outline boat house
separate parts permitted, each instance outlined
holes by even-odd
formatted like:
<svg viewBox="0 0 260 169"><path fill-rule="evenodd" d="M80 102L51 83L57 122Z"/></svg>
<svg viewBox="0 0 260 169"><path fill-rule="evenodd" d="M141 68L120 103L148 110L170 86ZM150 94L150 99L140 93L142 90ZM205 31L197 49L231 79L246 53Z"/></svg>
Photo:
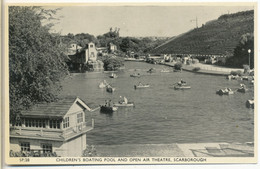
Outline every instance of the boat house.
<svg viewBox="0 0 260 169"><path fill-rule="evenodd" d="M72 70L76 70L80 71L85 70L103 70L103 62L99 60L97 60L97 54L98 52L93 42L91 42L86 45L86 46L75 51L75 53L68 53L68 56L70 60L68 64L69 64L69 66Z"/></svg>
<svg viewBox="0 0 260 169"><path fill-rule="evenodd" d="M42 156L48 154L54 154L62 157L66 156L71 156L75 157L82 156L83 151L86 149L86 133L94 128L94 119L86 119L86 111L94 111L85 102L77 97L78 98L68 98L55 102L35 105L33 108L27 111L21 111L21 119L19 124L14 126L10 126L10 151L15 152L24 152L34 154L38 153L38 156Z"/></svg>

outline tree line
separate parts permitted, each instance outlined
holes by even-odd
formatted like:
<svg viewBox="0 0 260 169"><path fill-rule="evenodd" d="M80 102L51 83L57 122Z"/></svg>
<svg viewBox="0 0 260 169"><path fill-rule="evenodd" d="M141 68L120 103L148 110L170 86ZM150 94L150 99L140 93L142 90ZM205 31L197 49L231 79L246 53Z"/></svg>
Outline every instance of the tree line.
<svg viewBox="0 0 260 169"><path fill-rule="evenodd" d="M49 33L51 25L47 24L43 26L42 21L48 19L46 16L55 15L56 10L45 10L39 7L29 7L10 6L9 9L9 80L10 110L10 119L12 123L19 123L19 115L21 111L29 108L34 104L40 102L50 102L56 100L61 89L61 80L65 77L68 72L67 66L65 62L67 56L65 55L63 46L60 46L58 42L59 38L57 35Z"/></svg>

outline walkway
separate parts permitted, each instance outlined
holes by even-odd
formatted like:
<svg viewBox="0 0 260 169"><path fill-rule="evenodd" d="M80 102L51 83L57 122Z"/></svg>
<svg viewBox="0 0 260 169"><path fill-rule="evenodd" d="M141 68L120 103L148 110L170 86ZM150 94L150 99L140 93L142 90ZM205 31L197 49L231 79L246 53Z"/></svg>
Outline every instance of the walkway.
<svg viewBox="0 0 260 169"><path fill-rule="evenodd" d="M95 146L96 148L97 156L102 157L250 157L254 156L254 144L250 142L251 143L243 143L245 144L237 143L201 143L179 144L137 144L115 145L99 145Z"/></svg>
<svg viewBox="0 0 260 169"><path fill-rule="evenodd" d="M182 69L186 71L190 71L191 72L204 74L215 75L219 75L224 76L229 75L231 71L238 71L238 70L243 72L243 69L229 68L213 65L204 64L200 63L196 63L198 64L187 65L183 65ZM176 62L164 62L166 63L161 63L161 64L173 67ZM198 67L201 69L198 71L194 71L192 70L196 67Z"/></svg>

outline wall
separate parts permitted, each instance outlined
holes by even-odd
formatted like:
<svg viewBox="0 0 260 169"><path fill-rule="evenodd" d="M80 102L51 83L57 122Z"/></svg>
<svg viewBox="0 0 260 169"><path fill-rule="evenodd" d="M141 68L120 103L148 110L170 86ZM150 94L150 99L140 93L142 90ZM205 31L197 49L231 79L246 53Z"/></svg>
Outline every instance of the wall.
<svg viewBox="0 0 260 169"><path fill-rule="evenodd" d="M29 142L30 144L30 149L33 150L42 150L41 144L52 144L53 152L56 152L58 156L62 156L63 155L65 151L62 148L63 142L46 140L29 139L27 138L10 138L10 150L17 152L21 151L20 143L23 142Z"/></svg>
<svg viewBox="0 0 260 169"><path fill-rule="evenodd" d="M69 157L78 157L82 156L83 151L86 149L86 134L82 134L84 135L81 135L77 137L70 140L63 144L62 148L64 151L65 149L63 157L64 156Z"/></svg>
<svg viewBox="0 0 260 169"><path fill-rule="evenodd" d="M71 156L77 157L82 156L83 151L86 149L86 134L84 134L65 142L52 141L44 140L40 140L24 138L10 138L10 150L13 150L14 152L18 152L21 150L20 145L21 142L29 142L30 144L30 149L41 150L42 150L42 147L41 146L43 143L48 144L52 144L53 152L56 152L58 156L67 157L65 156L73 157Z"/></svg>
<svg viewBox="0 0 260 169"><path fill-rule="evenodd" d="M81 107L76 103L74 103L70 108L67 113L64 117L65 119L65 117L69 117L69 121L70 127L75 127L77 124L77 114L81 112L83 113L83 122L85 122L85 113ZM62 127L63 129L63 125L62 123Z"/></svg>

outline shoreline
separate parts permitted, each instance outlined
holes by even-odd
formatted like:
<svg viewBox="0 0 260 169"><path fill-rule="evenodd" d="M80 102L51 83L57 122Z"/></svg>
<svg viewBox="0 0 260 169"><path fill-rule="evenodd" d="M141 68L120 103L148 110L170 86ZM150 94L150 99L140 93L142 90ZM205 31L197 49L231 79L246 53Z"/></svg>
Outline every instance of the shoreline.
<svg viewBox="0 0 260 169"><path fill-rule="evenodd" d="M208 75L221 76L225 76L230 75L230 72L226 72L216 71L201 69L198 71L194 71L192 70L196 67L192 66L184 65L182 66L182 70L187 71L192 73L203 74ZM173 67L174 67L175 62L174 64L168 63L159 63L162 65Z"/></svg>
<svg viewBox="0 0 260 169"><path fill-rule="evenodd" d="M219 76L225 76L230 75L230 74L233 69L233 71L240 70L242 69L236 69L221 67L223 68L214 67L210 65L206 65L209 67L212 67L212 69L230 69L231 71L223 71L209 70L205 69L201 66L199 65L195 66L189 65L184 65L183 63L182 70L187 71L193 73L208 75ZM167 66L172 67L174 67L175 62L165 62L163 63L158 63L158 64ZM139 62L143 62L147 63L143 60L135 60L131 59L133 60L128 60L126 61ZM200 70L198 71L194 71L192 70L196 67L200 67Z"/></svg>

